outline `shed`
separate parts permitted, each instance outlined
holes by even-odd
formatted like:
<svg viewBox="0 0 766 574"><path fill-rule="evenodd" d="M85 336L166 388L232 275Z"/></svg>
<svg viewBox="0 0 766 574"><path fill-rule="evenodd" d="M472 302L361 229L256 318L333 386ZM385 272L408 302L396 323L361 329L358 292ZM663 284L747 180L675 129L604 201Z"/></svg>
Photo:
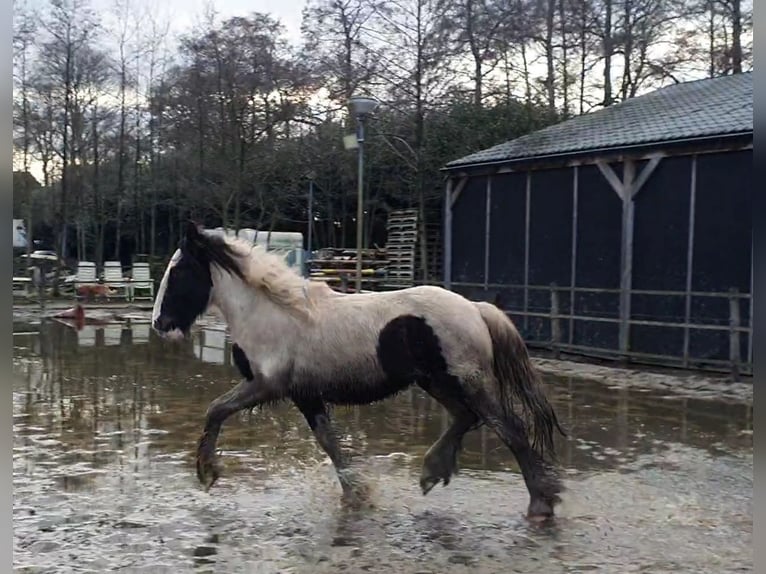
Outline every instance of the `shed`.
<svg viewBox="0 0 766 574"><path fill-rule="evenodd" d="M752 240L753 80L751 72L673 85L555 125L450 162L446 165L444 285L473 299L496 301L512 318L531 345L544 345L555 350L614 359L752 374Z"/></svg>

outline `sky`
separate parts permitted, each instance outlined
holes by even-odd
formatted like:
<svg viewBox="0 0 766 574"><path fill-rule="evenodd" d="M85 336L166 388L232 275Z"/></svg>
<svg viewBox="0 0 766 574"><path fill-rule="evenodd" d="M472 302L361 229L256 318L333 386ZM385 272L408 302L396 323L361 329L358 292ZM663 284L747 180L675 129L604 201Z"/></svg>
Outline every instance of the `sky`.
<svg viewBox="0 0 766 574"><path fill-rule="evenodd" d="M244 16L253 12L261 12L268 13L281 22L285 28L290 41L297 43L301 40L300 30L302 10L306 4L306 0L121 0L128 3L130 7L139 10L150 8L168 17L172 34L180 34L190 29L202 19L207 5L212 5L218 14L219 20L235 16ZM106 14L113 10L116 0L90 0L90 5L98 14ZM20 5L26 4L44 11L49 4L49 0L15 0Z"/></svg>
<svg viewBox="0 0 766 574"><path fill-rule="evenodd" d="M302 11L307 0L218 0L211 3L219 14L219 20L235 16L244 16L253 12L269 13L285 26L290 41L299 43ZM171 27L173 32L180 33L192 27L203 16L208 0L162 0L159 4L164 4L164 10L172 14ZM92 0L94 7L103 5L106 9L115 0ZM157 0L148 0L153 5ZM137 3L142 0L132 0Z"/></svg>

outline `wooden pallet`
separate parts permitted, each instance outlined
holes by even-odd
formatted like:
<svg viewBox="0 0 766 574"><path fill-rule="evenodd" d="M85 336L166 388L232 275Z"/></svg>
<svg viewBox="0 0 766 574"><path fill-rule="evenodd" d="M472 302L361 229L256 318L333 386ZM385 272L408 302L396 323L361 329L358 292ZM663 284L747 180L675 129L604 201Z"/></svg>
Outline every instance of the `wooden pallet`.
<svg viewBox="0 0 766 574"><path fill-rule="evenodd" d="M387 278L385 282L385 288L400 288L409 287L414 284L415 272L415 251L417 243L418 227L418 212L414 209L393 211L389 215L387 223L387 233L386 256L389 262L387 269Z"/></svg>
<svg viewBox="0 0 766 574"><path fill-rule="evenodd" d="M324 248L316 253L309 266L309 280L325 282L332 287L345 291L352 291L355 284L356 273L357 253L355 249L335 248ZM385 256L385 250L377 249L365 249L361 251L362 263L362 290L376 290L378 285L385 280L388 261Z"/></svg>
<svg viewBox="0 0 766 574"><path fill-rule="evenodd" d="M420 248L416 248L416 256L415 267L417 271L417 279L422 280L424 266L426 273L426 277L428 281L441 281L443 277L443 248L441 239L442 231L440 224L429 224L426 229L427 260L425 264L421 260Z"/></svg>

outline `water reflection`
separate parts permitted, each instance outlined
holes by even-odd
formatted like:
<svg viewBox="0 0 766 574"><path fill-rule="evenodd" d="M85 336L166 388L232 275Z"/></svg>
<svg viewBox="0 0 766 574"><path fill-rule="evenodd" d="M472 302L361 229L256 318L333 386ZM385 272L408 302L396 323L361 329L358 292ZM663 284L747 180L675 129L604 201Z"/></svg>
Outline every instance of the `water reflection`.
<svg viewBox="0 0 766 574"><path fill-rule="evenodd" d="M155 338L147 323L87 328L79 332L56 323L42 324L39 334L22 334L14 337L14 408L18 438L54 434L65 450L89 448L105 460L105 450L128 456L131 449L140 454L132 464L148 465L152 454L189 452L198 436L207 404L239 379L231 360L231 345L221 327L204 328L186 343L170 344ZM581 471L614 467L634 459L638 454L660 450L665 444L678 442L705 449L735 449L749 445L753 406L683 398L671 400L654 393L622 388L612 390L602 385L569 379L552 381L552 398L570 437L557 439L562 464ZM450 422L445 410L418 389L412 388L387 402L363 407L339 408L336 412L348 448L371 455L402 451L419 458ZM263 455L281 450L268 464L295 464L288 457L316 459L320 455L301 415L288 404L241 415L227 424L221 443L231 461L255 448ZM512 459L493 433L483 429L466 437L462 466L497 470L516 469Z"/></svg>
<svg viewBox="0 0 766 574"><path fill-rule="evenodd" d="M507 522L507 509L497 509L498 487L476 487L481 481L498 484L522 510L527 498L513 458L493 434L485 429L467 435L461 460L462 475L450 486L425 498L417 497L417 475L423 455L450 421L441 407L416 388L380 404L335 410L345 445L365 461L382 494L423 512L348 518L330 513L339 489L302 416L289 403L240 415L227 422L220 441L226 471L213 496L202 499L194 474L193 451L208 403L239 380L224 331L216 326L205 328L184 344L170 344L157 339L145 320L75 330L58 322L14 326L14 520L20 531L14 541L29 564L34 562L30 548L49 542L51 557L84 534L108 524L121 532L153 528L151 537L143 533L132 555L151 555L146 571L180 571L174 552L182 552L186 565L227 564L236 571L239 558L249 565L257 552L263 560L276 560L282 573L322 547L337 572L370 534L364 528L384 532L393 554L433 552L435 540L445 553L442 570L477 565L473 551L487 553L487 541L510 528L515 532L514 544L535 553L544 544L557 561L572 564L572 550L563 550L552 538L532 539ZM558 439L561 462L580 491L596 480L585 507L574 498L568 515L580 521L572 532L593 527L599 489L618 494L616 503L635 504L634 519L656 508L636 500L636 484L651 485L655 480L678 481L678 497L697 487L709 510L725 491L734 509L719 508L716 520L721 529L727 516L747 521L752 493L752 410L752 405L684 398L670 399L659 394L568 379L550 381L553 400L570 436ZM100 556L95 548L85 563L96 570L114 567L116 562ZM684 476L708 476L707 466L718 468L711 484L691 485ZM312 512L312 530L303 532L286 508L301 516ZM736 523L730 535L745 544L752 527ZM268 546L247 544L248 537L282 544L269 555ZM466 516L476 513L470 532L487 532L477 539L467 535ZM393 570L410 571L389 555ZM259 518L243 518L243 507ZM203 509L212 504L218 509L212 514ZM268 496L254 500L256 491ZM174 540L173 552L165 543ZM101 543L110 544L111 533Z"/></svg>

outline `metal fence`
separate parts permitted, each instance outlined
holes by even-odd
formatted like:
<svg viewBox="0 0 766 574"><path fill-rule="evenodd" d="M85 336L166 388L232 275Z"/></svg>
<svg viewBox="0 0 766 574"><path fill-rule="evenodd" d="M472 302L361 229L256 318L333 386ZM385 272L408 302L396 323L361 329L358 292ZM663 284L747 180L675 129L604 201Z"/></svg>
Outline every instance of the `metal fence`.
<svg viewBox="0 0 766 574"><path fill-rule="evenodd" d="M748 293L740 293L734 288L725 293L630 290L631 297L637 295L669 297L684 297L686 301L684 317L640 317L633 315L626 319L604 313L583 314L574 312L576 293L596 293L620 296L620 289L605 289L547 285L518 285L471 283L452 283L452 288L475 299L488 300L497 304L517 322L529 345L550 350L557 356L564 352L590 356L687 368L696 368L731 373L734 378L744 375L752 375L752 319L742 321L742 303L752 309L752 296ZM575 339L575 326L577 321L623 325L626 321L629 337L633 326L646 326L683 330L683 351L680 355L667 353L646 353L631 349L629 341L627 350L591 344L576 344ZM729 342L728 357L724 359L695 355L690 352L690 336L693 330L727 333ZM691 298L706 298L726 301L729 308L728 324L721 322L720 318L710 316L706 322L694 321L691 312ZM498 291L518 290L524 293L524 305L505 305L498 296ZM531 292L547 293L549 304L532 306L529 302ZM546 321L548 329L534 331L529 327L532 318ZM549 336L540 337L541 331ZM752 311L746 314L752 318Z"/></svg>

